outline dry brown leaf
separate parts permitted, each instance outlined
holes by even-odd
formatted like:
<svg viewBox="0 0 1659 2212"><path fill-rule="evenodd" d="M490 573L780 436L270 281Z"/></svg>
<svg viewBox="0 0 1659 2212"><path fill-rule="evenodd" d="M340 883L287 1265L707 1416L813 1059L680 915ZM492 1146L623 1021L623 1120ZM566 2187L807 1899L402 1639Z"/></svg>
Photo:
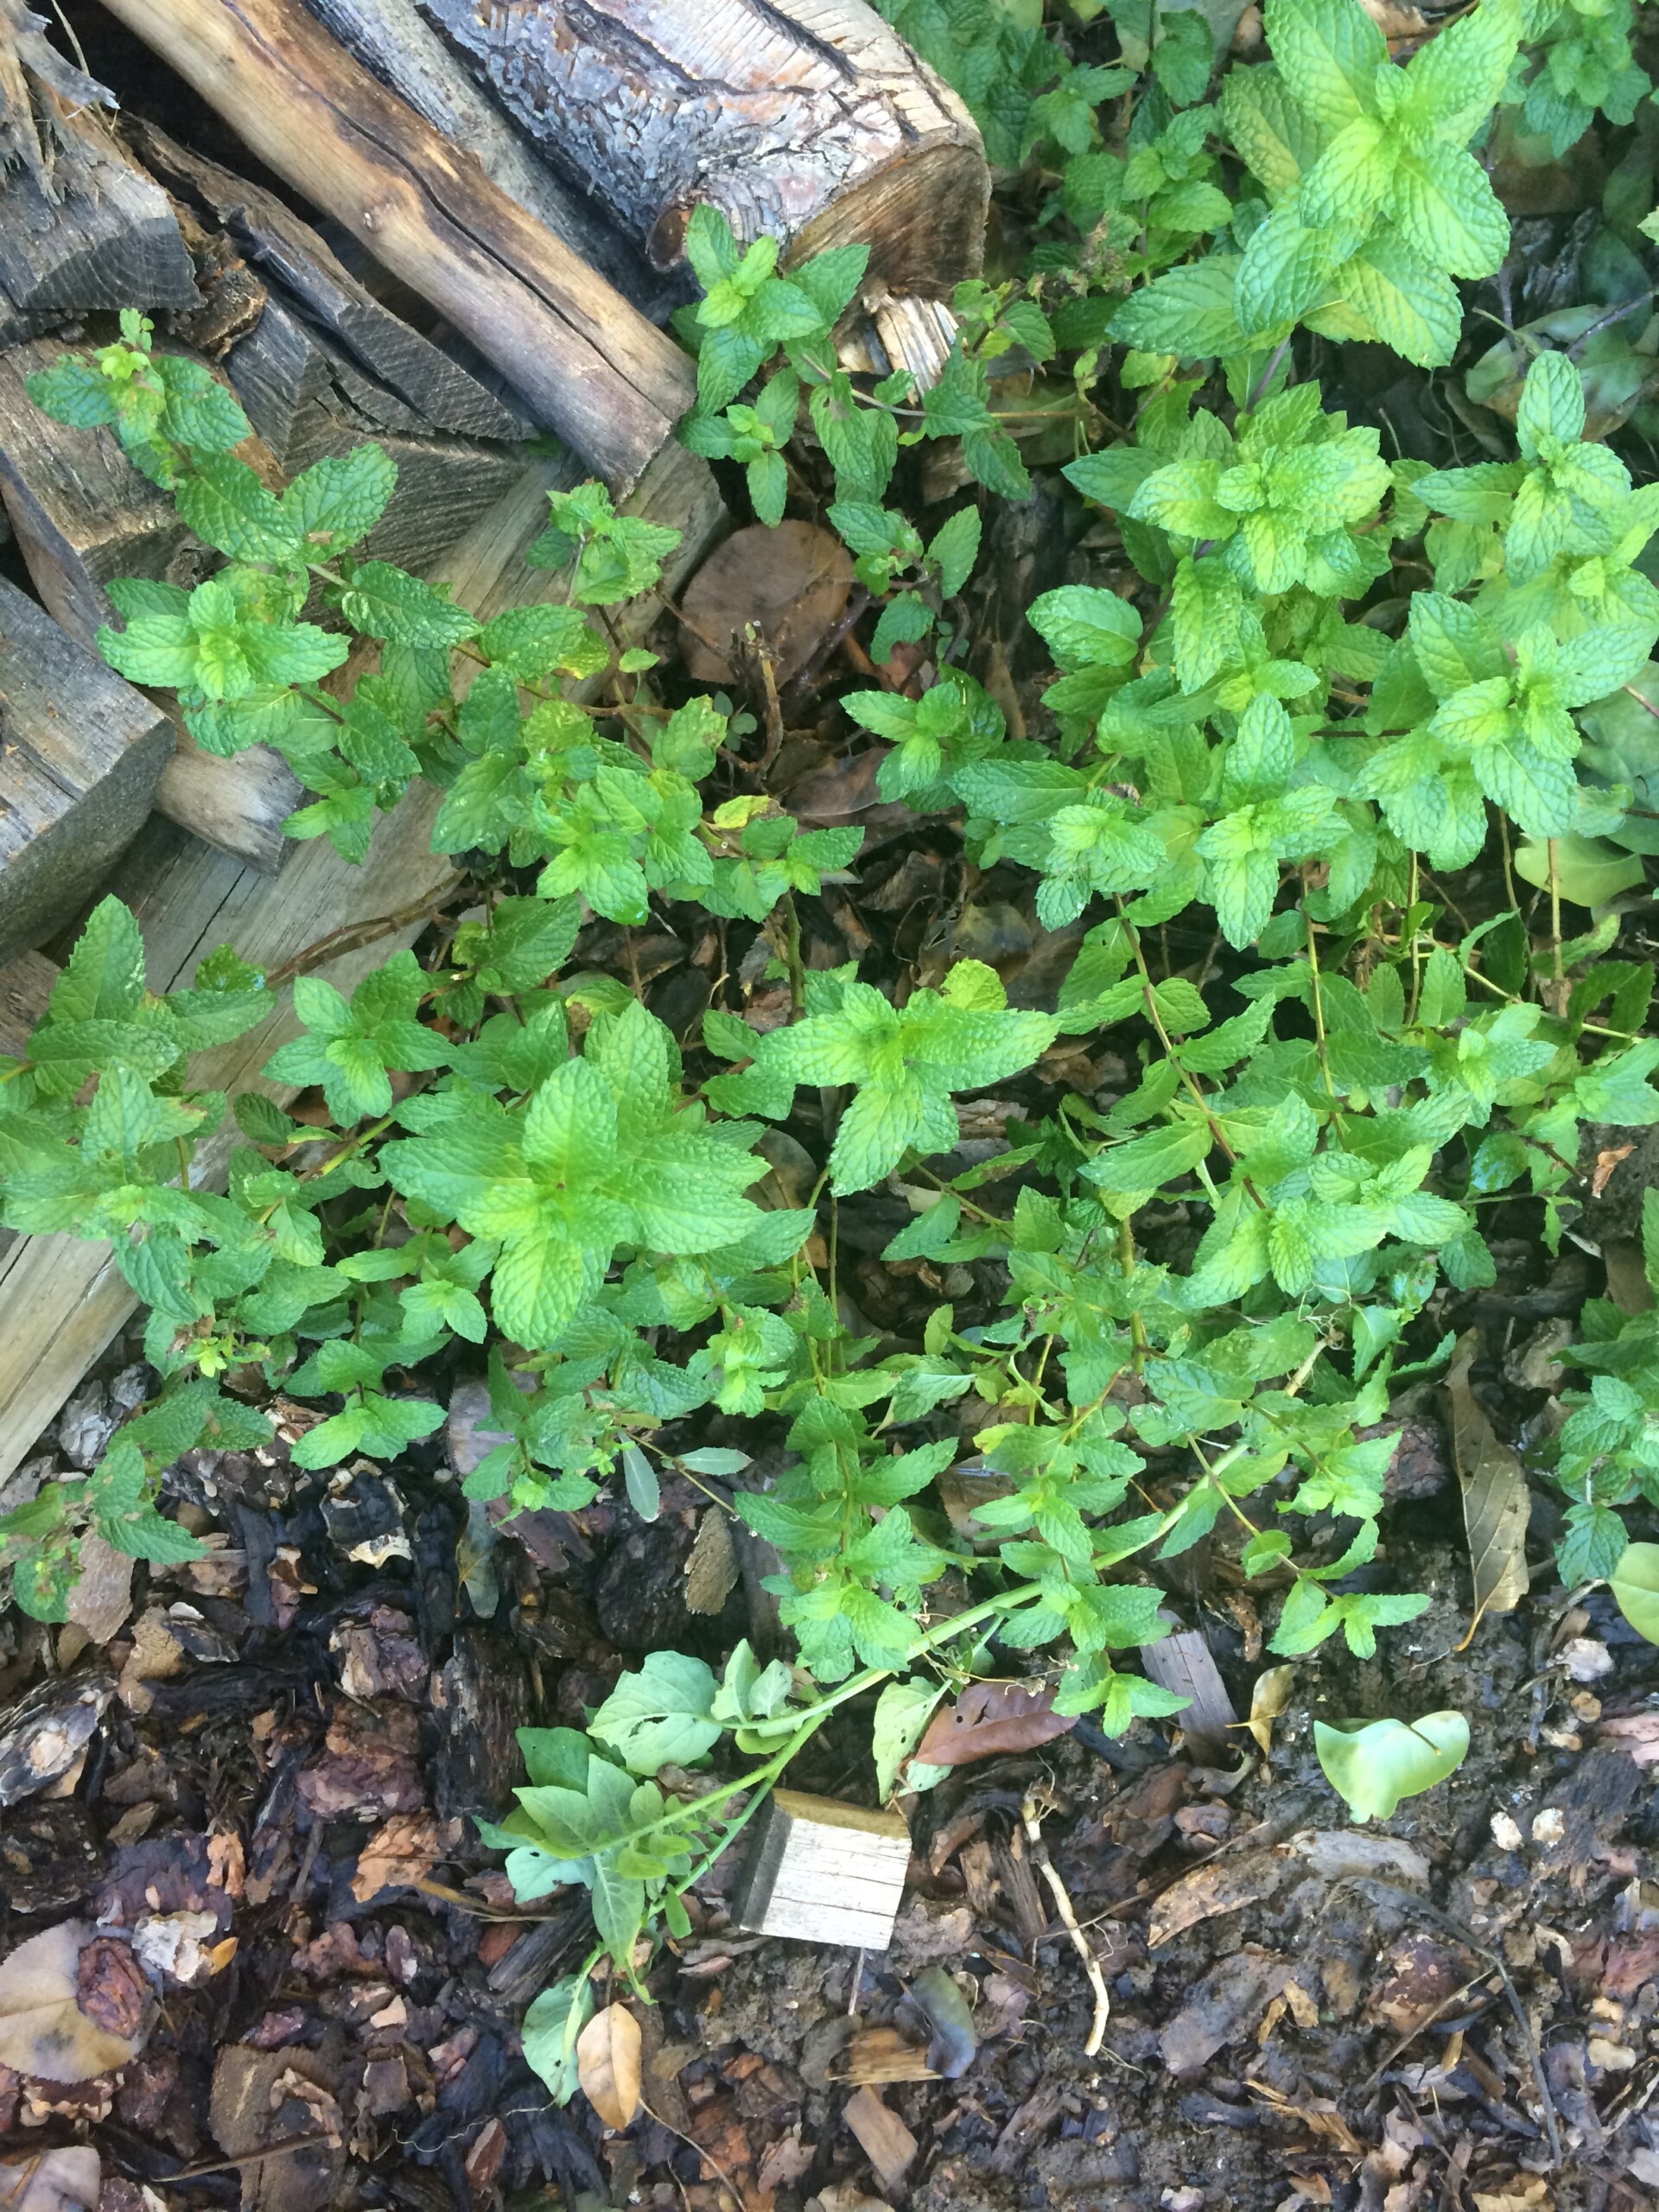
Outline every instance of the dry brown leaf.
<svg viewBox="0 0 1659 2212"><path fill-rule="evenodd" d="M102 2188L101 2162L98 2152L87 2145L69 2145L39 2152L0 2164L0 2212L96 2212Z"/></svg>
<svg viewBox="0 0 1659 2212"><path fill-rule="evenodd" d="M1036 1691L1017 1682L989 1681L971 1684L954 1704L934 1716L914 1755L919 1764L943 1766L958 1765L1001 1753L1030 1750L1074 1729L1077 1718L1056 1715L1052 1710L1053 1689Z"/></svg>
<svg viewBox="0 0 1659 2212"><path fill-rule="evenodd" d="M1592 1198L1600 1198L1618 1165L1631 1154L1636 1147L1630 1144L1598 1151L1592 1181Z"/></svg>
<svg viewBox="0 0 1659 2212"><path fill-rule="evenodd" d="M1490 1421L1475 1400L1468 1380L1478 1339L1471 1330L1461 1340L1445 1383L1452 1403L1454 1456L1461 1484L1472 1579L1474 1607L1471 1633L1487 1612L1504 1613L1514 1610L1529 1589L1525 1550L1530 1501L1523 1470L1516 1453L1498 1439Z"/></svg>
<svg viewBox="0 0 1659 2212"><path fill-rule="evenodd" d="M88 2080L129 2063L140 2045L137 2036L107 2032L83 2011L79 2001L80 1954L98 1936L90 1923L67 1921L23 1942L0 1964L0 2063L21 2074L66 2084Z"/></svg>
<svg viewBox="0 0 1659 2212"><path fill-rule="evenodd" d="M366 1904L387 1889L412 1885L429 1877L441 1855L435 1818L427 1813L394 1813L369 1839L359 1858L351 1885L353 1897Z"/></svg>
<svg viewBox="0 0 1659 2212"><path fill-rule="evenodd" d="M1252 1690L1250 1714L1245 1725L1256 1743L1264 1760L1271 1758L1272 1722L1286 1710L1294 1678L1294 1669L1287 1663L1265 1669L1257 1678Z"/></svg>
<svg viewBox="0 0 1659 2212"><path fill-rule="evenodd" d="M1223 1857L1209 1861L1181 1878L1153 1903L1146 1940L1153 1948L1206 1918L1238 1910L1271 1896L1287 1878L1286 1866L1271 1849L1262 1849L1237 1857Z"/></svg>
<svg viewBox="0 0 1659 2212"><path fill-rule="evenodd" d="M739 1578L739 1562L727 1514L721 1508L710 1505L702 1516L686 1565L685 1604L690 1613L708 1616L720 1613Z"/></svg>
<svg viewBox="0 0 1659 2212"><path fill-rule="evenodd" d="M638 2022L625 2006L613 2003L588 2022L576 2043L580 2086L604 2125L615 2130L627 2127L640 2106L642 2033Z"/></svg>
<svg viewBox="0 0 1659 2212"><path fill-rule="evenodd" d="M807 663L845 609L854 577L850 557L836 536L804 520L786 520L774 528L759 524L738 531L722 543L694 576L682 597L685 654L688 672L698 682L728 682L741 674L747 628L753 624L771 658L775 683L785 685Z"/></svg>

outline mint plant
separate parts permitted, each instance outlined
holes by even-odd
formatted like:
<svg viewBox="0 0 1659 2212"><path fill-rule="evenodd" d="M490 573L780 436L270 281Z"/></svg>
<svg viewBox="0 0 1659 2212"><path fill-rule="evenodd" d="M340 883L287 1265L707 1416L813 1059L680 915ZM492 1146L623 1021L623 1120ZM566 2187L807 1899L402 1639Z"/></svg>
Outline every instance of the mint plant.
<svg viewBox="0 0 1659 2212"><path fill-rule="evenodd" d="M995 162L1023 174L1000 258L954 296L960 336L933 386L843 366L837 333L866 276L861 247L789 261L700 207L688 226L699 403L680 433L762 524L817 514L846 543L861 590L835 741L872 753L884 836L908 828L1067 939L1063 975L1022 1004L995 961L931 940L903 974L807 946L812 902L856 888L871 859L861 828L806 826L730 700L695 695L626 628L675 541L590 484L556 496L536 553L567 594L485 622L368 550L394 477L371 447L271 492L238 458L240 410L127 315L118 340L36 380L43 407L118 436L223 563L195 591L119 583L105 655L135 680L171 688L209 750L276 744L314 795L289 826L354 855L417 776L440 791L434 845L466 861L464 909L344 995L306 974L267 1076L313 1095L300 1114L193 1086L190 1057L267 1019L275 995L226 948L181 993L151 995L131 915L99 906L23 1054L0 1065L0 1216L15 1229L104 1237L142 1300L158 1389L86 1483L50 1487L0 1525L23 1605L62 1618L82 1531L162 1561L193 1542L159 1508L165 1466L194 1441L247 1442L276 1392L307 1411L297 1465L393 1459L442 1422L433 1363L459 1355L487 1370L495 1444L465 1484L480 1507L581 1509L609 1483L648 1518L677 1473L774 1548L786 1657L652 1653L577 1729L527 1730L518 1810L485 1830L523 1897L587 1888L596 1948L531 2010L525 2050L564 2095L598 1961L637 1981L651 1944L690 1928L683 1897L830 1715L868 1700L882 1790L931 1785L913 1751L950 1689L1015 1666L1109 1733L1180 1710L1131 1656L1164 1630L1151 1567L1208 1545L1285 1659L1338 1645L1363 1662L1427 1606L1389 1555L1397 1392L1445 1370L1461 1302L1496 1282L1493 1224L1519 1219L1554 1253L1577 1217L1585 1129L1659 1123L1651 962L1620 944L1618 903L1652 850L1659 606L1649 550L1659 506L1585 397L1594 321L1510 332L1514 389L1469 375L1484 448L1402 456L1391 420L1331 405L1350 341L1440 368L1460 355L1468 283L1504 264L1499 147L1630 111L1625 20L1483 0L1397 63L1359 0L1267 0L1268 61L1229 65L1198 13L1116 0L1088 44L992 0L887 0L887 13L973 105ZM1589 1301L1550 1477L1565 1497L1562 1578L1612 1580L1644 1620L1659 1402L1654 1317ZM1064 513L1054 573L1015 639L983 637L988 528L1041 469ZM1436 1745L1327 1732L1325 1766L1356 1811L1381 1815L1456 1764L1459 1716L1433 1715ZM923 1281L926 1310L908 1336L853 1304L842 1226L869 1192L904 1208L871 1266ZM720 947L708 1007L675 1031L647 1007L630 932L656 924ZM964 1460L989 1478L969 1543L937 1486ZM991 1091L999 1138L963 1150L961 1105ZM223 1192L198 1183L196 1147L235 1128ZM959 464L930 502L918 448ZM1127 1078L1082 1071L1103 1037Z"/></svg>

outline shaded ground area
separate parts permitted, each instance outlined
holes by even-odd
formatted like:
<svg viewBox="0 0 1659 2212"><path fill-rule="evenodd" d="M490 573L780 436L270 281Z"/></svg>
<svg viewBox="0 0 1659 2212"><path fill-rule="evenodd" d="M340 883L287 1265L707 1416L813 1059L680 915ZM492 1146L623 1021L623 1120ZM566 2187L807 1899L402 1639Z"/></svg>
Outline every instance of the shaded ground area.
<svg viewBox="0 0 1659 2212"><path fill-rule="evenodd" d="M162 1997L149 2005L119 1943L80 1954L79 2014L137 2043L130 2063L72 2084L0 2067L0 2144L44 2186L73 2145L97 2151L103 2212L241 2202L272 2212L343 2206L650 2205L852 2211L864 2198L933 2212L1320 2206L1548 2212L1649 2204L1659 2183L1658 1651L1636 1639L1599 1589L1574 1604L1541 1580L1515 1616L1486 1620L1465 1652L1467 1570L1437 1420L1419 1416L1396 1470L1391 1556L1434 1607L1370 1665L1326 1652L1301 1663L1267 1765L1245 1731L1218 1751L1144 1724L1109 1745L1084 1726L1034 1752L969 1764L909 1807L915 1851L897 1939L886 1958L757 1940L728 1923L733 1853L692 1897L693 1932L652 1968L644 2117L607 2137L581 2096L562 2112L521 2059L517 2027L528 2001L588 1947L585 1893L519 1911L467 1815L503 1810L518 1771L513 1726L574 1719L653 1643L721 1652L768 1624L740 1578L716 1615L686 1612L686 1566L705 1500L671 1486L654 1525L613 1504L498 1530L462 1500L446 1453L470 1448L463 1389L449 1434L391 1474L303 1475L270 1455L192 1455L171 1482L210 1556L173 1570L111 1571L60 1631L5 1616L0 1681L3 1951L64 1923L123 1929ZM1352 1829L1312 1755L1313 1718L1448 1706L1471 1714L1476 1748L1452 1781L1363 1832ZM1262 1668L1255 1611L1203 1551L1173 1565L1171 1614L1204 1634L1239 1715ZM120 1405L144 1386L118 1351L9 1491L96 1454ZM1113 2008L1099 2058L1083 2057L1093 2005L1019 1819L1026 1792L1042 1809L1044 1840L1107 1975ZM931 2024L907 1991L926 1966L944 1966L972 2009L974 2056L957 2079L926 2078ZM867 1715L853 1709L798 1762L800 1786L874 1802ZM0 1998L0 2050L27 2063L41 2021Z"/></svg>

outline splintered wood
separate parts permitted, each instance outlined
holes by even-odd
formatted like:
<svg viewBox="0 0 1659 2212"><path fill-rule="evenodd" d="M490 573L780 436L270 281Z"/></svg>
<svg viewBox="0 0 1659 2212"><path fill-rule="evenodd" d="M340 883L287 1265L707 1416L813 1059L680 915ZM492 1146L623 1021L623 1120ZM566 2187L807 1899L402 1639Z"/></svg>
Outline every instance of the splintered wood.
<svg viewBox="0 0 1659 2212"><path fill-rule="evenodd" d="M760 1817L763 1823L734 1903L734 1918L751 1932L880 1952L887 1948L901 1897L910 1853L909 1831L901 1816L790 1790L778 1789Z"/></svg>

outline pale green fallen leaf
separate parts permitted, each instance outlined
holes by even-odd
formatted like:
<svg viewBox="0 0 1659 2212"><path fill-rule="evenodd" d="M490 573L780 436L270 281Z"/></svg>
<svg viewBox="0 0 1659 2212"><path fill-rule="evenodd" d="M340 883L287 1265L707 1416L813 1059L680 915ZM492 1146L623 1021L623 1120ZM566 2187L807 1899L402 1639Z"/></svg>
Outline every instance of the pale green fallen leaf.
<svg viewBox="0 0 1659 2212"><path fill-rule="evenodd" d="M1401 1799L1423 1792L1449 1777L1466 1757L1470 1738L1468 1721L1461 1713L1443 1710L1409 1724L1389 1718L1346 1729L1315 1722L1315 1741L1319 1763L1328 1780L1346 1802L1355 1821L1390 1818Z"/></svg>
<svg viewBox="0 0 1659 2212"><path fill-rule="evenodd" d="M1659 1644L1659 1543L1633 1542L1628 1544L1609 1583L1622 1614L1632 1628L1649 1642Z"/></svg>

